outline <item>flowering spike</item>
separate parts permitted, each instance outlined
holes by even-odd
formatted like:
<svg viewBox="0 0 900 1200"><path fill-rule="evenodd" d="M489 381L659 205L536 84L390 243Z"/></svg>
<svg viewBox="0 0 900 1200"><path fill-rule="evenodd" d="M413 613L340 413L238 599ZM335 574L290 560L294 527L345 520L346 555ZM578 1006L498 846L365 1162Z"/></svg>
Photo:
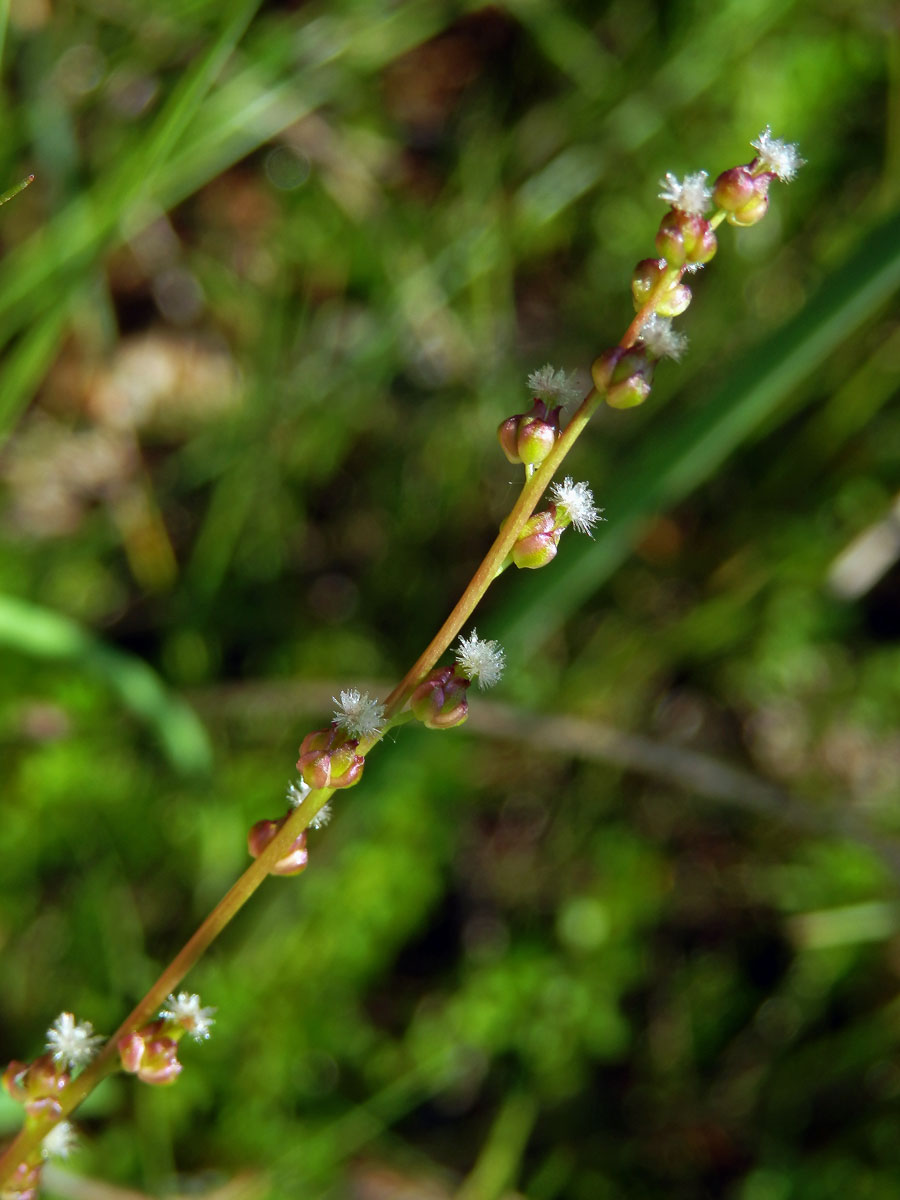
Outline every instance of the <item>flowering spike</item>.
<svg viewBox="0 0 900 1200"><path fill-rule="evenodd" d="M64 1064L73 1069L84 1066L94 1057L104 1040L103 1035L94 1035L92 1023L88 1022L76 1023L73 1013L63 1012L56 1019L47 1031L46 1049L51 1052L53 1060L56 1064Z"/></svg>
<svg viewBox="0 0 900 1200"><path fill-rule="evenodd" d="M505 652L496 640L482 640L477 637L477 632L474 628L469 638L460 636L456 656L456 661L462 674L471 681L478 680L479 687L483 690L494 686L501 678L504 667Z"/></svg>
<svg viewBox="0 0 900 1200"><path fill-rule="evenodd" d="M604 519L594 504L591 489L586 482L575 483L572 478L567 476L562 483L554 483L550 491L556 505L556 526L563 526L570 523L577 531L590 535L594 524L599 520Z"/></svg>
<svg viewBox="0 0 900 1200"><path fill-rule="evenodd" d="M527 384L534 397L543 401L549 406L564 406L579 399L582 393L574 374L568 376L563 369L556 370L548 363L541 368L530 373L527 379Z"/></svg>
<svg viewBox="0 0 900 1200"><path fill-rule="evenodd" d="M687 175L682 182L671 172L666 172L664 179L660 180L660 185L663 189L658 195L675 209L691 215L701 216L708 209L711 197L711 190L706 183L709 174L702 170L693 174Z"/></svg>
<svg viewBox="0 0 900 1200"><path fill-rule="evenodd" d="M214 1021L213 1015L217 1009L213 1007L201 1007L199 995L180 992L177 996L170 994L167 1000L168 1007L160 1009L159 1017L178 1025L198 1041L207 1040L210 1035L209 1030Z"/></svg>
<svg viewBox="0 0 900 1200"><path fill-rule="evenodd" d="M755 163L756 169L771 173L783 182L789 182L794 178L797 172L807 162L800 155L796 144L787 143L773 136L769 124L750 144L758 153Z"/></svg>
<svg viewBox="0 0 900 1200"><path fill-rule="evenodd" d="M333 702L338 706L334 713L335 723L356 738L366 737L378 732L382 726L384 714L384 706L376 699L369 699L367 693L360 693L356 688L340 692L340 700L333 696Z"/></svg>

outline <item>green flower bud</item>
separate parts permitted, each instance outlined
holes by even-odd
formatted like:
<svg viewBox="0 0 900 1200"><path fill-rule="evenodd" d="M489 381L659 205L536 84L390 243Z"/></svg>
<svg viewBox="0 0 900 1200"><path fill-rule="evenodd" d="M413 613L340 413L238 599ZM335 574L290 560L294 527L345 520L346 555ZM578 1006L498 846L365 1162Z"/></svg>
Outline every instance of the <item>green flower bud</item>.
<svg viewBox="0 0 900 1200"><path fill-rule="evenodd" d="M650 394L655 364L648 358L646 347L639 343L627 349L617 346L605 352L592 365L592 376L597 390L605 395L606 403L615 408L629 408L643 403Z"/></svg>
<svg viewBox="0 0 900 1200"><path fill-rule="evenodd" d="M523 569L536 569L548 564L556 556L559 540L563 530L556 525L556 512L554 504L550 510L540 512L531 517L523 527L522 531L511 552L512 559L516 566Z"/></svg>
<svg viewBox="0 0 900 1200"><path fill-rule="evenodd" d="M644 259L636 265L632 280L632 288L635 310L639 311L647 301L651 293L658 286L660 278L668 266L666 259ZM692 296L690 287L675 280L657 294L653 309L661 316L674 317L684 312L691 302Z"/></svg>
<svg viewBox="0 0 900 1200"><path fill-rule="evenodd" d="M530 413L516 415L505 420L498 428L498 437L502 449L510 462L538 465L548 456L559 435L561 405L550 409L541 398L536 398Z"/></svg>

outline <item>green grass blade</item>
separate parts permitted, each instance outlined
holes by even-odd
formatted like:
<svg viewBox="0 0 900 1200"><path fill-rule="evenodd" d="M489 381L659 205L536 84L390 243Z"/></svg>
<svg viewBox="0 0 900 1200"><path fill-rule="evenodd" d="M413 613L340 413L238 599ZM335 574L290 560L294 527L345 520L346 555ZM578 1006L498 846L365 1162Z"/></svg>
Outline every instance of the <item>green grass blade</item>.
<svg viewBox="0 0 900 1200"><path fill-rule="evenodd" d="M156 673L142 660L108 646L68 618L41 607L10 596L0 596L0 645L41 660L69 664L101 680L111 688L128 710L152 729L172 767L181 774L195 774L209 771L212 761L212 753L205 730L193 711L179 698L167 689Z"/></svg>

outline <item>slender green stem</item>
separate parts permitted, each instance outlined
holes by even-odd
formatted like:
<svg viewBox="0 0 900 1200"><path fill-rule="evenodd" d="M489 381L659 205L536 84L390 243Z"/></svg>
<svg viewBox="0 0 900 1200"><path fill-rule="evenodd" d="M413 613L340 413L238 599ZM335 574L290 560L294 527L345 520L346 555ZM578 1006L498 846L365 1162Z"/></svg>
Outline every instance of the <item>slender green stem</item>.
<svg viewBox="0 0 900 1200"><path fill-rule="evenodd" d="M34 174L31 174L9 189L0 195L0 206L6 203L28 187L33 182L35 178Z"/></svg>
<svg viewBox="0 0 900 1200"><path fill-rule="evenodd" d="M335 789L312 790L286 821L262 854L241 875L106 1043L96 1059L57 1096L61 1112L56 1118L28 1122L0 1156L0 1185L10 1179L17 1166L37 1154L41 1142L56 1122L71 1113L101 1080L118 1069L118 1042L121 1037L147 1023L250 897L332 796ZM358 752L364 757L388 729L409 719L402 710L416 685L448 649L496 577L503 571L516 540L557 470L588 423L604 395L592 387L543 463L527 476L522 491L487 554L437 634L385 701L385 724L379 732L360 740ZM661 276L618 344L625 350L635 342L647 317L653 312L660 293L682 277L682 268L669 268ZM0 204L30 183L30 178L0 198Z"/></svg>

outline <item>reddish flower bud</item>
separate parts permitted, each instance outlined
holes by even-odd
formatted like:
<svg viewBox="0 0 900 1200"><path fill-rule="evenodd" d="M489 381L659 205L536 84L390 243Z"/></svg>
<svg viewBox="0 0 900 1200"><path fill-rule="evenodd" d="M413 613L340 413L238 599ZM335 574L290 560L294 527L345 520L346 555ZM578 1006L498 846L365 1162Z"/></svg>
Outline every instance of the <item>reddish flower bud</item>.
<svg viewBox="0 0 900 1200"><path fill-rule="evenodd" d="M410 697L410 707L415 717L429 729L445 729L454 727L465 721L468 715L467 690L471 681L456 673L455 666L434 669L416 688Z"/></svg>
<svg viewBox="0 0 900 1200"><path fill-rule="evenodd" d="M41 1056L29 1065L13 1061L7 1067L2 1076L3 1085L13 1099L24 1105L28 1114L35 1117L46 1116L60 1117L62 1110L56 1098L70 1081L70 1073L54 1063L52 1055L48 1053Z"/></svg>
<svg viewBox="0 0 900 1200"><path fill-rule="evenodd" d="M17 1165L4 1188L2 1195L4 1200L37 1200L43 1163L25 1161Z"/></svg>
<svg viewBox="0 0 900 1200"><path fill-rule="evenodd" d="M304 830L294 841L285 856L277 860L269 873L277 875L290 876L298 874L308 865L308 852L306 848L306 831ZM248 834L248 849L252 857L257 858L270 843L284 824L290 813L277 820L261 820L252 826Z"/></svg>
<svg viewBox="0 0 900 1200"><path fill-rule="evenodd" d="M511 557L517 568L536 569L549 563L556 556L559 540L563 530L556 527L556 514L555 505L551 505L550 510L540 512L531 517L525 524L519 538L512 548Z"/></svg>
<svg viewBox="0 0 900 1200"><path fill-rule="evenodd" d="M637 264L632 279L632 292L636 311L641 309L659 283L661 277L668 266L666 259L645 259ZM691 302L692 296L690 288L676 280L656 293L654 311L661 316L674 317L684 312Z"/></svg>
<svg viewBox="0 0 900 1200"><path fill-rule="evenodd" d="M656 238L656 247L671 266L679 267L687 263L706 263L714 256L717 246L715 234L706 218L694 213L684 212L678 209L671 209L662 219Z"/></svg>
<svg viewBox="0 0 900 1200"><path fill-rule="evenodd" d="M521 462L518 452L518 429L521 413L505 419L498 427L497 434L500 445L509 462L516 464Z"/></svg>
<svg viewBox="0 0 900 1200"><path fill-rule="evenodd" d="M1 1078L4 1088L13 1100L23 1104L29 1095L24 1085L29 1065L13 1060L6 1067Z"/></svg>
<svg viewBox="0 0 900 1200"><path fill-rule="evenodd" d="M306 784L316 789L349 787L358 782L361 777L366 759L354 753L358 745L358 740L348 738L347 734L334 723L328 728L308 734L301 743L297 768Z"/></svg>
<svg viewBox="0 0 900 1200"><path fill-rule="evenodd" d="M125 1035L117 1042L123 1070L137 1075L142 1082L158 1086L168 1086L175 1082L182 1069L182 1065L177 1058L177 1041L172 1038L159 1034L165 1022L157 1020L137 1031Z"/></svg>
<svg viewBox="0 0 900 1200"><path fill-rule="evenodd" d="M726 211L728 223L738 226L747 226L755 224L765 216L768 206L768 188L773 176L769 174L754 174L749 164L725 170L718 178L714 186L713 196L716 204Z"/></svg>

